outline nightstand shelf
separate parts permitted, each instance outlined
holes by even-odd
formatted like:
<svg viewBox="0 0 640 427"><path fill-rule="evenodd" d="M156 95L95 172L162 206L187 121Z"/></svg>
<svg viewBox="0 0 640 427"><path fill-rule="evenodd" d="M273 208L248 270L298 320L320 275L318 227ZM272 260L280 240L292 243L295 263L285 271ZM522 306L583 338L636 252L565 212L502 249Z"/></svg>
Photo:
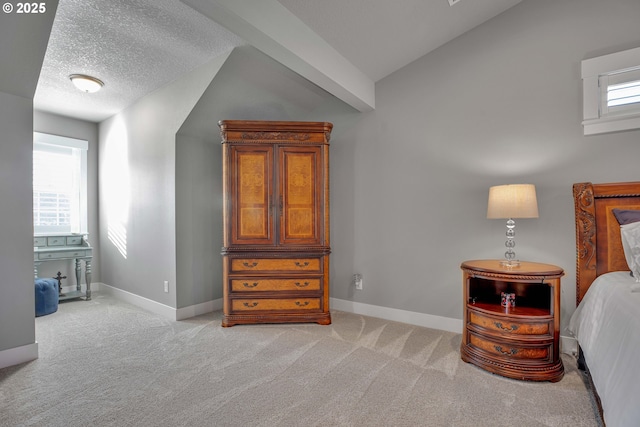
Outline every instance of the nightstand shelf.
<svg viewBox="0 0 640 427"><path fill-rule="evenodd" d="M517 306L512 308L507 309L499 304L487 303L471 303L476 310L486 312L489 314L496 314L515 317L527 317L533 316L537 317L544 316L552 317L548 309L529 307L521 307Z"/></svg>
<svg viewBox="0 0 640 427"><path fill-rule="evenodd" d="M463 273L463 289L465 305L464 316L464 328L461 349L461 359L493 373L515 379L539 381L559 381L565 373L559 353L560 304L560 279L565 272L555 265L523 262L517 267L508 268L501 266L498 260L465 261L461 266ZM502 292L515 294L515 307L504 307L501 303Z"/></svg>

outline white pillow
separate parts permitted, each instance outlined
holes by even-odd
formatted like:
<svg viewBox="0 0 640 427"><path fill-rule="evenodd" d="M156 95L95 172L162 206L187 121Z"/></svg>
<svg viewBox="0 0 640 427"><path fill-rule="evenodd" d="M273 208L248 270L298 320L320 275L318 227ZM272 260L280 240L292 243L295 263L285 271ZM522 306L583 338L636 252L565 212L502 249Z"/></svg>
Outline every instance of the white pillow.
<svg viewBox="0 0 640 427"><path fill-rule="evenodd" d="M625 256L628 265L637 283L640 282L640 222L635 222L620 226L621 232L621 238Z"/></svg>

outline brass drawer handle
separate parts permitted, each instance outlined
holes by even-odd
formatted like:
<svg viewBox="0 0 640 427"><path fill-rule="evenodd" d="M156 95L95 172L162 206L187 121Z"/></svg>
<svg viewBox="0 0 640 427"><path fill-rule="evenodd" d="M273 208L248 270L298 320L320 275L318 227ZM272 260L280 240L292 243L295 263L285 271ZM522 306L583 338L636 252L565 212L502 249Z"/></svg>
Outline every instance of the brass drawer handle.
<svg viewBox="0 0 640 427"><path fill-rule="evenodd" d="M254 287L258 286L258 282L254 282L250 284L246 282L243 282L243 286L247 288L256 288Z"/></svg>
<svg viewBox="0 0 640 427"><path fill-rule="evenodd" d="M504 331L508 332L512 332L518 330L519 326L515 324L511 324L509 328L504 327L501 322L497 322L497 321L493 323L496 327Z"/></svg>
<svg viewBox="0 0 640 427"><path fill-rule="evenodd" d="M298 306L303 307L309 305L309 301L299 302L301 301L297 301L294 303Z"/></svg>
<svg viewBox="0 0 640 427"><path fill-rule="evenodd" d="M510 351L503 351L502 347L497 345L494 346L494 347L496 351L497 351L504 355L516 355L518 352L518 350L514 348L511 348Z"/></svg>
<svg viewBox="0 0 640 427"><path fill-rule="evenodd" d="M243 304L245 307L252 308L256 307L258 304L258 302L251 302L253 303L244 302Z"/></svg>
<svg viewBox="0 0 640 427"><path fill-rule="evenodd" d="M309 262L306 262L302 263L298 261L296 261L295 264L297 267L305 267L309 265Z"/></svg>
<svg viewBox="0 0 640 427"><path fill-rule="evenodd" d="M257 262L253 262L251 263L247 262L243 262L243 266L247 267L248 268L252 268L257 266L258 264Z"/></svg>
<svg viewBox="0 0 640 427"><path fill-rule="evenodd" d="M300 287L305 287L309 286L310 282L306 282L302 283L298 282L294 282L295 286Z"/></svg>

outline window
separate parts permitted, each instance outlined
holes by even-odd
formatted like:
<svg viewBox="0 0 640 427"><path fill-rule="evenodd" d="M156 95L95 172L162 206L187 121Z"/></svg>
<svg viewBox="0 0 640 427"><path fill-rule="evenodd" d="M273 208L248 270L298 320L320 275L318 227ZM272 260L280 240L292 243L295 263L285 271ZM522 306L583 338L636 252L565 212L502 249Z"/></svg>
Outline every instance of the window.
<svg viewBox="0 0 640 427"><path fill-rule="evenodd" d="M628 50L582 61L584 134L588 135L634 129L640 129L640 48Z"/></svg>
<svg viewBox="0 0 640 427"><path fill-rule="evenodd" d="M34 230L35 234L63 232L87 232L87 197L86 172L88 142L81 140L34 132L33 159L33 210Z"/></svg>
<svg viewBox="0 0 640 427"><path fill-rule="evenodd" d="M629 71L609 75L601 76L600 84L601 88L605 93L601 97L603 102L602 111L603 115L622 113L626 111L633 111L638 109L640 102L640 69Z"/></svg>

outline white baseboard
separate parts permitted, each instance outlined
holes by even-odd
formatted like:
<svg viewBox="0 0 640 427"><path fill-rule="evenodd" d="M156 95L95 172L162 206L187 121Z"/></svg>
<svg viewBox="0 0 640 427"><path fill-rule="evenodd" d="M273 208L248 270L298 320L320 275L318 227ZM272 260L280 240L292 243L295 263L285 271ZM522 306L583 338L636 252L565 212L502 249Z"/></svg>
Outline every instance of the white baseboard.
<svg viewBox="0 0 640 427"><path fill-rule="evenodd" d="M171 320L176 320L176 309L161 303L149 299L115 287L102 283L100 285L100 293L112 296L116 298L154 313Z"/></svg>
<svg viewBox="0 0 640 427"><path fill-rule="evenodd" d="M222 310L223 306L223 299L217 299L190 306L177 309L176 316L176 320L182 320L186 319L218 310Z"/></svg>
<svg viewBox="0 0 640 427"><path fill-rule="evenodd" d="M574 337L566 336L560 336L560 351L567 354L577 356L578 350L578 345L577 341Z"/></svg>
<svg viewBox="0 0 640 427"><path fill-rule="evenodd" d="M440 330L456 333L462 333L463 324L461 319L456 319L432 315L385 307L372 305L339 299L330 298L331 308L342 311L374 317ZM560 336L560 352L572 355L577 354L577 342L573 337L565 336Z"/></svg>
<svg viewBox="0 0 640 427"><path fill-rule="evenodd" d="M69 285L65 286L62 286L61 292L64 293L72 292L77 290L76 286L74 285ZM92 293L95 292L99 292L101 283L99 282L95 282L97 283L91 283L91 289ZM86 284L82 283L84 284L81 284L81 291L85 292L86 290Z"/></svg>
<svg viewBox="0 0 640 427"><path fill-rule="evenodd" d="M330 297L330 304L332 309L384 319L424 327L456 333L462 333L463 327L462 320L392 308L338 299ZM97 289L104 293L169 319L178 321L183 320L203 314L222 309L223 303L222 299L217 299L194 305L177 309L117 288L101 283L95 288L92 282L92 290ZM560 352L571 354L577 354L577 343L574 338L566 336L560 336Z"/></svg>
<svg viewBox="0 0 640 427"><path fill-rule="evenodd" d="M34 360L38 358L38 342L1 351L0 352L0 369Z"/></svg>
<svg viewBox="0 0 640 427"><path fill-rule="evenodd" d="M213 300L203 303L177 309L166 305L112 286L100 282L100 292L109 295L126 302L137 306L153 313L164 317L168 319L177 321L222 309L222 299Z"/></svg>
<svg viewBox="0 0 640 427"><path fill-rule="evenodd" d="M379 306L345 300L330 298L331 308L342 311L374 317L425 327L457 333L462 333L462 320L427 314Z"/></svg>

